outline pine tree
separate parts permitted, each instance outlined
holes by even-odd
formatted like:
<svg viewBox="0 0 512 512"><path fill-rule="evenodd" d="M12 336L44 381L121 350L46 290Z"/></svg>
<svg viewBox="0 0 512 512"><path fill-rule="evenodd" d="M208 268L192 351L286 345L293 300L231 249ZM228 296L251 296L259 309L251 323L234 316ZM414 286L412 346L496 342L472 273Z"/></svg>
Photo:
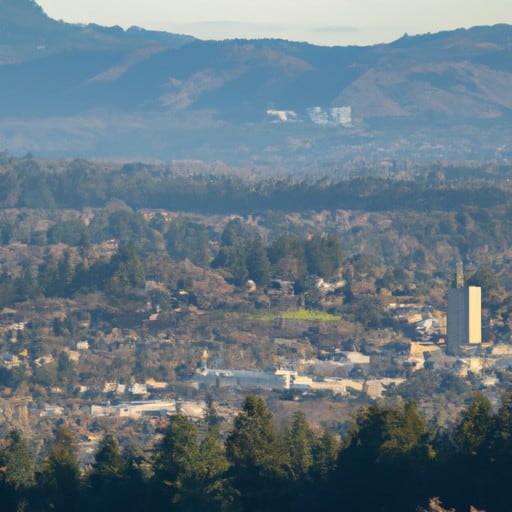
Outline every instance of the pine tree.
<svg viewBox="0 0 512 512"><path fill-rule="evenodd" d="M124 292L127 290L135 288L143 288L145 284L145 280L143 263L133 242L130 241L120 246L117 253L112 257L110 263L111 277L109 281L110 288L114 292Z"/></svg>
<svg viewBox="0 0 512 512"><path fill-rule="evenodd" d="M8 447L0 453L0 466L4 467L3 480L11 487L16 490L30 488L34 483L34 469L31 456L27 444L20 431L14 430L9 434L8 441Z"/></svg>
<svg viewBox="0 0 512 512"><path fill-rule="evenodd" d="M302 480L308 475L310 470L313 465L313 434L308 424L304 413L300 412L294 413L292 425L287 437L287 445L290 461L290 467L293 479L298 480Z"/></svg>
<svg viewBox="0 0 512 512"><path fill-rule="evenodd" d="M325 428L321 436L317 436L314 440L313 449L313 461L312 472L316 480L326 481L330 475L336 468L338 458L340 449L340 442L334 434Z"/></svg>
<svg viewBox="0 0 512 512"><path fill-rule="evenodd" d="M125 468L125 462L118 442L111 434L107 434L103 439L95 456L95 460L89 478L90 489L89 496L91 500L91 508L98 511L110 511L121 510L123 486L123 480Z"/></svg>
<svg viewBox="0 0 512 512"><path fill-rule="evenodd" d="M476 394L471 404L464 412L454 431L454 440L460 453L471 455L475 455L484 448L484 444L489 437L493 421L492 418L492 408L489 400L480 394Z"/></svg>
<svg viewBox="0 0 512 512"><path fill-rule="evenodd" d="M247 249L248 235L240 219L237 218L230 221L226 226L221 236L221 247L219 252L211 264L213 268L224 268L232 274L234 284L238 286L245 284L248 278L249 274L247 267Z"/></svg>
<svg viewBox="0 0 512 512"><path fill-rule="evenodd" d="M0 482L0 501L2 511L22 511L26 509L30 492L34 484L34 469L31 456L26 443L22 435L19 431L13 431L9 434L8 441L8 446L0 452Z"/></svg>
<svg viewBox="0 0 512 512"><path fill-rule="evenodd" d="M316 235L306 243L306 251L307 265L309 274L316 275L325 278L334 278L339 272L341 267L342 255L341 241L335 235L324 235L320 236Z"/></svg>
<svg viewBox="0 0 512 512"><path fill-rule="evenodd" d="M459 421L454 428L452 439L455 444L455 450L445 468L446 475L454 475L447 497L459 508L463 505L468 507L470 503L492 505L492 500L496 499L492 492L495 482L492 472L496 470L496 463L490 464L490 455L489 446L492 441L493 429L496 425L490 401L478 392L474 395L472 403L464 410Z"/></svg>
<svg viewBox="0 0 512 512"><path fill-rule="evenodd" d="M42 493L41 499L43 508L56 511L71 512L78 509L81 486L80 472L75 453L73 436L68 427L63 424L56 429L54 444L44 464L43 470L39 476L39 486Z"/></svg>
<svg viewBox="0 0 512 512"><path fill-rule="evenodd" d="M227 476L227 472L229 468L229 464L220 441L218 428L212 425L208 430L199 447L199 454L195 475L195 485L198 492L190 510L207 510L211 512L218 511L227 510L232 502L232 496L233 492Z"/></svg>
<svg viewBox="0 0 512 512"><path fill-rule="evenodd" d="M379 508L393 510L409 510L422 501L424 490L428 485L426 477L434 453L429 444L429 433L425 420L419 413L415 404L411 403L399 408L381 407L374 405L362 410L358 416L345 448L339 454L339 467L336 478L341 487L339 496L347 510L361 511L372 510ZM371 493L364 492L369 488L373 489Z"/></svg>
<svg viewBox="0 0 512 512"><path fill-rule="evenodd" d="M263 400L250 394L246 398L241 411L235 419L233 428L226 441L226 450L228 458L232 466L231 471L233 478L234 485L239 494L244 510L251 511L270 510L279 508L284 500L285 489L284 482L286 462L283 449L277 438L272 421L272 417Z"/></svg>
<svg viewBox="0 0 512 512"><path fill-rule="evenodd" d="M512 500L512 489L509 483L509 477L512 458L512 393L508 392L503 395L501 404L493 419L491 434L489 438L489 451L484 470L488 489L488 497L485 503L490 509L500 510L504 510L508 509Z"/></svg>
<svg viewBox="0 0 512 512"><path fill-rule="evenodd" d="M249 278L254 280L257 285L266 285L269 281L271 277L271 267L266 250L263 244L261 237L257 236L250 243L247 250L246 264Z"/></svg>
<svg viewBox="0 0 512 512"><path fill-rule="evenodd" d="M194 477L199 454L197 430L194 424L183 415L179 414L172 418L162 440L156 448L153 460L153 468L154 474L153 481L154 495L153 504L157 507L177 507L188 499L188 493L193 492L190 484Z"/></svg>
<svg viewBox="0 0 512 512"><path fill-rule="evenodd" d="M307 271L305 249L305 244L303 240L296 236L282 236L273 242L268 249L269 260L275 267L275 271L277 276L284 279L296 280L305 275Z"/></svg>

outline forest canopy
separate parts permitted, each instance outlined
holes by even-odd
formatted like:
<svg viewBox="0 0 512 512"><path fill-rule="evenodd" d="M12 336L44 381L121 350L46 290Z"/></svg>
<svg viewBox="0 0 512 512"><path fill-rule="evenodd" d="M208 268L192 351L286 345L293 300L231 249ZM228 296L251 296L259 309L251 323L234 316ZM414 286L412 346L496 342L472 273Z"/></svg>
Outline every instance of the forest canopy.
<svg viewBox="0 0 512 512"><path fill-rule="evenodd" d="M74 436L69 426L63 423L56 427L53 441L40 459L34 459L21 432L13 431L0 445L0 498L3 510L108 511L172 510L255 511L310 510L314 507L342 509L351 512L365 512L369 510L413 510L427 505L434 496L462 511L473 505L500 512L506 512L512 497L508 483L512 457L512 397L505 395L495 413L486 397L476 394L451 430L439 432L429 426L413 402L407 402L400 406L372 405L359 410L351 429L341 441L330 432L310 427L302 411L296 412L287 424L278 430L263 399L252 395L246 397L227 437L219 436L213 408L199 425L179 414L171 417L150 454L137 453L129 444L121 445L116 437L107 432L97 447L93 463L83 472L78 466Z"/></svg>
<svg viewBox="0 0 512 512"><path fill-rule="evenodd" d="M163 165L149 164L130 164L120 165L90 162L82 160L56 162L36 160L30 155L24 158L4 158L0 166L0 208L67 208L102 207L112 200L121 200L134 209L146 208L203 213L231 213L246 214L264 210L293 211L335 209L359 209L373 211L404 209L419 211L444 210L455 211L471 205L478 205L485 208L499 204L510 205L511 195L506 179L511 168L499 167L490 172L486 166L461 168L454 166L436 170L419 169L407 177L380 176L377 169L374 174L350 177L339 175L334 168L327 176L292 177L243 176L234 172L229 173L178 171Z"/></svg>

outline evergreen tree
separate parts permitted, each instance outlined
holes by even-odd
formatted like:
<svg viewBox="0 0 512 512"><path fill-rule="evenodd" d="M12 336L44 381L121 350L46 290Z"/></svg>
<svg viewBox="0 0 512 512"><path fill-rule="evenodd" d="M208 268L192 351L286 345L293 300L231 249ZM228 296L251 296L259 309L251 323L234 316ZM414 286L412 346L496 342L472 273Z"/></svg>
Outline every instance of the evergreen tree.
<svg viewBox="0 0 512 512"><path fill-rule="evenodd" d="M327 481L329 477L336 468L338 458L340 450L340 443L335 434L326 429L325 429L321 436L316 436L313 441L313 465L311 469L313 475L316 481Z"/></svg>
<svg viewBox="0 0 512 512"><path fill-rule="evenodd" d="M187 258L194 263L198 265L205 265L208 260L208 247L209 243L207 230L205 226L178 218L171 223L165 237L170 256L175 260L180 261Z"/></svg>
<svg viewBox="0 0 512 512"><path fill-rule="evenodd" d="M58 264L58 289L60 296L68 296L73 293L72 284L75 277L76 270L76 266L73 255L69 251L65 251L61 259Z"/></svg>
<svg viewBox="0 0 512 512"><path fill-rule="evenodd" d="M342 258L342 254L341 241L334 235L316 235L306 242L306 253L308 273L314 275L325 278L332 278L337 276L341 268Z"/></svg>
<svg viewBox="0 0 512 512"><path fill-rule="evenodd" d="M91 473L89 475L89 484L90 486L89 497L91 501L91 508L98 511L111 511L122 510L123 503L122 494L124 492L123 479L125 468L125 462L118 442L111 434L107 434L103 439L96 454Z"/></svg>
<svg viewBox="0 0 512 512"><path fill-rule="evenodd" d="M249 276L249 272L247 268L247 255L246 248L240 244L235 246L222 247L212 263L212 268L224 268L232 275L232 279L235 285L240 286L246 283Z"/></svg>
<svg viewBox="0 0 512 512"><path fill-rule="evenodd" d="M264 246L261 237L257 236L249 244L247 248L246 265L248 273L248 277L253 280L258 285L264 286L268 283L271 277L271 266Z"/></svg>
<svg viewBox="0 0 512 512"><path fill-rule="evenodd" d="M80 236L78 243L79 251L80 255L84 260L90 258L91 244L91 238L89 232L87 228L83 227L81 231Z"/></svg>
<svg viewBox="0 0 512 512"><path fill-rule="evenodd" d="M183 415L179 414L172 418L162 440L156 448L153 460L153 467L154 475L153 479L154 497L153 502L156 507L171 507L185 510L192 494L199 491L192 486L197 468L199 453L197 430L194 424Z"/></svg>
<svg viewBox="0 0 512 512"><path fill-rule="evenodd" d="M229 464L220 441L218 428L212 425L208 430L199 447L199 456L195 476L195 485L198 491L194 501L190 503L189 510L207 510L211 512L229 510L233 499L233 491L227 475Z"/></svg>
<svg viewBox="0 0 512 512"><path fill-rule="evenodd" d="M336 476L341 491L338 497L346 510L363 512L380 508L384 510L409 510L421 503L428 486L427 474L429 465L434 454L429 444L429 432L425 421L413 403L395 409L386 407L370 406L359 413L346 447L339 454L339 469ZM371 493L366 492L368 488L372 489Z"/></svg>
<svg viewBox="0 0 512 512"><path fill-rule="evenodd" d="M268 256L270 261L274 267L276 276L282 279L296 280L306 274L307 268L305 250L305 244L303 240L296 236L282 236L274 241L268 249Z"/></svg>
<svg viewBox="0 0 512 512"><path fill-rule="evenodd" d="M333 479L337 465L340 448L340 443L335 434L325 429L321 435L315 435L312 441L312 450L313 458L312 465L309 472L309 479L305 482L300 482L295 493L298 503L297 507L302 510L321 509L328 509L332 507L332 504L337 502L336 490L338 483Z"/></svg>
<svg viewBox="0 0 512 512"><path fill-rule="evenodd" d="M12 431L7 440L8 444L6 448L0 452L0 488L1 510L7 512L14 511L18 512L27 509L30 493L35 482L33 462L25 440L19 431Z"/></svg>
<svg viewBox="0 0 512 512"><path fill-rule="evenodd" d="M56 375L59 385L66 387L71 383L74 376L74 369L72 361L71 361L67 352L61 352L58 357L57 370L57 375Z"/></svg>
<svg viewBox="0 0 512 512"><path fill-rule="evenodd" d="M176 415L172 420L161 442L156 448L153 463L154 476L153 481L153 506L165 508L172 506L172 510L185 511L207 510L216 511L225 510L231 501L231 491L226 475L228 463L219 440L218 430L214 427L209 428L203 440L199 443L197 429L193 423L182 415Z"/></svg>
<svg viewBox="0 0 512 512"><path fill-rule="evenodd" d="M512 489L509 483L509 477L512 461L512 393L508 392L503 395L501 404L493 419L491 434L489 438L489 446L488 461L484 470L488 487L488 496L485 504L489 509L498 510L508 510L512 501Z"/></svg>
<svg viewBox="0 0 512 512"><path fill-rule="evenodd" d="M129 241L120 245L118 251L112 258L110 262L111 276L109 282L111 290L115 292L121 293L134 288L143 288L145 284L144 270L141 258L133 242Z"/></svg>
<svg viewBox="0 0 512 512"><path fill-rule="evenodd" d="M17 292L17 300L24 300L36 297L39 290L37 271L32 261L27 257L21 262L21 272L19 277L17 278L15 288Z"/></svg>
<svg viewBox="0 0 512 512"><path fill-rule="evenodd" d="M123 470L121 486L118 502L118 510L125 512L139 512L142 510L150 510L150 486L147 476L147 469L150 465L146 459L142 451L142 447L137 451L133 445L128 445L123 451Z"/></svg>
<svg viewBox="0 0 512 512"><path fill-rule="evenodd" d="M512 460L512 393L506 392L502 397L502 402L493 420L492 430L490 440L490 450L494 459L502 458Z"/></svg>
<svg viewBox="0 0 512 512"><path fill-rule="evenodd" d="M57 294L58 270L58 262L48 249L45 253L43 262L39 265L38 272L39 285L43 293L47 296L53 296Z"/></svg>
<svg viewBox="0 0 512 512"><path fill-rule="evenodd" d="M42 471L39 475L39 488L41 492L41 506L44 510L48 510L70 512L78 510L81 485L80 472L74 449L74 440L71 432L68 427L62 424L56 430L54 443L44 464Z"/></svg>
<svg viewBox="0 0 512 512"><path fill-rule="evenodd" d="M314 436L306 420L304 413L300 412L296 412L293 417L293 421L287 437L287 441L286 445L288 449L289 454L291 474L293 479L298 480L305 479L313 465L313 442Z"/></svg>
<svg viewBox="0 0 512 512"><path fill-rule="evenodd" d="M241 218L236 218L229 221L222 233L221 238L221 245L222 247L243 245L247 237L247 233L245 228L240 219Z"/></svg>
<svg viewBox="0 0 512 512"><path fill-rule="evenodd" d="M16 490L30 488L34 483L34 469L31 456L27 444L20 431L16 430L10 432L8 439L8 444L7 448L0 452L0 466L4 467L3 480L12 488Z"/></svg>
<svg viewBox="0 0 512 512"><path fill-rule="evenodd" d="M228 458L232 466L231 471L234 485L239 494L243 509L247 511L258 511L278 509L285 501L286 486L284 484L286 462L283 449L279 444L272 421L272 417L263 400L250 394L245 400L241 411L235 419L233 428L226 441L226 450Z"/></svg>
<svg viewBox="0 0 512 512"><path fill-rule="evenodd" d="M226 226L221 236L221 248L211 264L213 268L223 268L231 273L234 284L238 286L245 284L249 276L249 272L247 266L247 248L249 236L240 219L237 218L230 221Z"/></svg>
<svg viewBox="0 0 512 512"><path fill-rule="evenodd" d="M450 485L446 490L446 498L458 508L468 508L470 504L479 505L487 505L492 497L493 480L492 473L494 466L489 464L489 448L495 423L492 412L492 407L488 399L478 392L474 395L472 403L464 410L459 421L456 425L453 432L453 441L456 446L444 468L444 475L453 477Z"/></svg>
<svg viewBox="0 0 512 512"><path fill-rule="evenodd" d="M453 438L460 453L468 455L475 455L485 448L484 444L488 439L490 434L493 421L492 416L492 407L488 399L480 394L476 394L470 406L463 412L462 416L455 429Z"/></svg>

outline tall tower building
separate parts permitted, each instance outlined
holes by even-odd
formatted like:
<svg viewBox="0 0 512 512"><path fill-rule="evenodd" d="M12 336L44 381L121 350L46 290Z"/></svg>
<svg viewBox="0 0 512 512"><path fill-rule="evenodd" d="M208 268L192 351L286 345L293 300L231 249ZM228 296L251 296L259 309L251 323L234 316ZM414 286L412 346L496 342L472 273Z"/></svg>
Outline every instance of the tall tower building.
<svg viewBox="0 0 512 512"><path fill-rule="evenodd" d="M476 286L465 287L463 281L462 266L459 262L457 266L456 287L449 290L448 297L447 330L447 349L450 354L458 354L462 348L472 345L481 344L482 340L481 315L481 288Z"/></svg>

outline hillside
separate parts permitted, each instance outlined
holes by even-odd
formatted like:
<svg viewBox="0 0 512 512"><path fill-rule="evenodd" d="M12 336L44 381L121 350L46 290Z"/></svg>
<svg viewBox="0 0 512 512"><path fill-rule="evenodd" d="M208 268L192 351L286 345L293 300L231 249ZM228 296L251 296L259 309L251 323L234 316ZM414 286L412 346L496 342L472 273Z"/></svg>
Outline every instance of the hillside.
<svg viewBox="0 0 512 512"><path fill-rule="evenodd" d="M406 36L390 44L367 47L323 47L280 40L247 40L201 41L190 37L131 28L74 25L50 19L33 0L0 0L0 139L10 151L29 150L62 156L114 156L137 157L148 158L151 152L159 158L241 158L236 152L246 152L249 159L269 149L269 141L277 141L277 152L282 151L282 143L293 138L295 150L318 146L318 153L328 154L333 144L328 134L310 131L319 125L343 129L356 139L349 144L359 148L382 129L404 130L408 138L412 127L461 134L461 123L473 138L478 138L471 130L499 130L509 124L512 108L511 26L500 25L416 36ZM288 124L276 136L268 136L276 124ZM223 144L210 139L223 126ZM236 126L252 127L245 135ZM116 129L117 141L107 134ZM225 147L227 139L235 143L229 148ZM429 133L428 144L436 144Z"/></svg>
<svg viewBox="0 0 512 512"><path fill-rule="evenodd" d="M0 64L19 64L26 61L47 58L52 55L72 50L85 51L108 51L113 49L136 50L159 43L168 46L177 46L193 41L194 37L153 31L147 31L137 27L133 27L125 31L119 27L104 27L93 24L85 25L71 24L50 19L36 2L32 0L0 0Z"/></svg>

